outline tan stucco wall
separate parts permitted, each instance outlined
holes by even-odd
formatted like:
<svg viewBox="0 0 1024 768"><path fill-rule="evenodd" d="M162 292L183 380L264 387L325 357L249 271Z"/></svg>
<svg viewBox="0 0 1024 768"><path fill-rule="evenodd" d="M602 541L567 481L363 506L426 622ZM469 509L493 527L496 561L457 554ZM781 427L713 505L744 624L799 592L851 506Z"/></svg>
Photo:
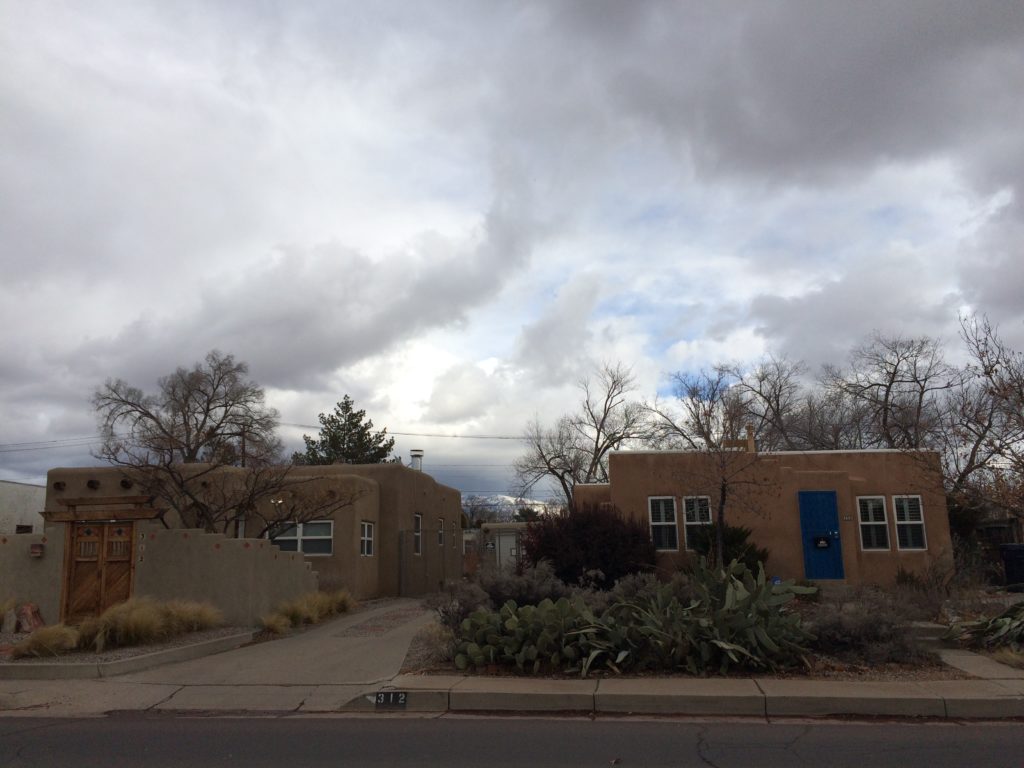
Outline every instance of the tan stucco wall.
<svg viewBox="0 0 1024 768"><path fill-rule="evenodd" d="M318 589L317 577L300 554L282 552L265 539L235 539L196 530L168 530L155 523L137 523L136 530L135 570L133 594L162 600L176 598L208 601L222 610L229 624L241 626L255 625L261 616L270 612L282 602Z"/></svg>
<svg viewBox="0 0 1024 768"><path fill-rule="evenodd" d="M836 491L845 580L850 583L892 584L899 568L919 573L935 562L949 567L953 561L945 498L936 454L926 453L911 454L897 451L853 451L849 452L802 452L763 454L737 454L732 472L726 522L749 527L757 544L769 550L768 573L785 578L804 578L804 566L798 495L800 491ZM693 452L617 452L610 456L610 485L582 486L576 488L577 501L598 502L609 501L626 515L649 522L648 497L671 496L677 501L679 552L659 552L659 567L669 572L685 562L682 496L710 496L712 513L716 510L721 472L710 455ZM927 547L926 551L898 551L892 499L893 495L921 495ZM890 546L888 551L862 551L856 500L857 496L885 495Z"/></svg>
<svg viewBox="0 0 1024 768"><path fill-rule="evenodd" d="M297 467L295 472L350 474L376 481L380 489L379 533L377 542L380 560L379 595L417 595L434 591L447 580L458 579L462 576L461 496L458 490L437 483L430 475L398 464L378 464L374 465L334 465L326 467ZM413 554L413 518L416 513L423 515L421 554ZM438 545L437 536L438 521L444 519L444 547Z"/></svg>
<svg viewBox="0 0 1024 768"><path fill-rule="evenodd" d="M335 511L331 518L334 522L332 555L308 555L304 558L318 574L321 588L328 590L346 588L359 599L375 597L380 594L380 557L378 553L380 530L380 486L376 481L347 474L328 473L324 476L311 478L302 485L315 493L334 491L342 497L353 498L353 503ZM360 524L363 520L374 524L374 555L366 557L360 555ZM307 472L297 477L309 477Z"/></svg>
<svg viewBox="0 0 1024 768"><path fill-rule="evenodd" d="M324 588L346 587L358 598L405 594L416 595L432 591L445 581L462 577L461 498L457 490L440 484L426 474L398 464L377 465L335 465L291 468L290 475L302 489L355 495L354 503L335 512L333 552L331 556L309 556L304 558L318 574ZM139 495L138 484L125 487L123 474L114 467L52 469L48 476L45 507L48 512L65 511L60 499L114 499ZM361 558L359 545L361 521L374 522L374 556ZM423 515L422 550L418 556L412 553L413 514ZM437 524L443 518L445 527L443 548L437 545ZM164 520L173 529L181 529L181 521L169 514ZM246 470L230 468L223 471L240 475ZM247 523L247 533L253 535L253 524Z"/></svg>
<svg viewBox="0 0 1024 768"><path fill-rule="evenodd" d="M57 623L60 619L61 575L63 570L64 548L63 526L47 526L43 533L25 534L0 534L0 604L10 598L14 598L20 603L32 602L38 605L43 619L48 624ZM31 557L29 553L32 544L43 544L43 557Z"/></svg>

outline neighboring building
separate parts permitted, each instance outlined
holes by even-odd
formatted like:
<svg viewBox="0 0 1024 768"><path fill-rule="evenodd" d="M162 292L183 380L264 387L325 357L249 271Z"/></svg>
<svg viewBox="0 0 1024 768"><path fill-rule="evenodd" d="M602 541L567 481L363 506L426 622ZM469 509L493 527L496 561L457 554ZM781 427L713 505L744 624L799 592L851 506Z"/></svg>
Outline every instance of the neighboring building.
<svg viewBox="0 0 1024 768"><path fill-rule="evenodd" d="M35 536L0 537L0 593L0 601L11 596L40 604L46 621L91 615L133 595L211 600L236 623L251 623L283 600L316 588L347 588L358 598L425 594L462 575L462 518L459 491L436 483L428 474L397 464L293 467L288 476L297 493L350 500L328 517L278 527L272 539L244 538L246 531L254 535L255 517L227 536L186 529L178 518L140 490L140 485L114 467L54 469L48 473L44 510L46 528ZM212 494L245 484L252 470L221 467L191 488L196 495ZM266 497L259 502L265 517L272 516L283 500Z"/></svg>
<svg viewBox="0 0 1024 768"><path fill-rule="evenodd" d="M15 534L38 533L42 531L44 520L41 514L45 501L45 486L0 480L0 534Z"/></svg>
<svg viewBox="0 0 1024 768"><path fill-rule="evenodd" d="M514 568L521 562L524 555L522 548L522 536L528 526L527 522L486 522L479 528L466 531L466 556L464 564L466 575L471 576L481 568L509 570Z"/></svg>
<svg viewBox="0 0 1024 768"><path fill-rule="evenodd" d="M938 454L889 450L756 453L743 450L721 454L663 451L616 452L610 455L608 484L576 486L576 505L610 504L628 517L648 522L658 553L658 566L672 571L693 556L689 542L695 528L713 523L722 485L726 481L726 524L751 528L753 542L768 549L767 575L793 579L830 580L884 585L894 583L899 569L920 574L933 564L952 565L952 549Z"/></svg>

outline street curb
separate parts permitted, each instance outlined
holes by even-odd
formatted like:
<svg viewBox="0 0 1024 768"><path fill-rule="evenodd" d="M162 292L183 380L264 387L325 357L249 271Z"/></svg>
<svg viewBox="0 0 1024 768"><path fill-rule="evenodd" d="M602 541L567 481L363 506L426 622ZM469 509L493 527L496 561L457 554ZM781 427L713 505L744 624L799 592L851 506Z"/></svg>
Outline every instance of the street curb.
<svg viewBox="0 0 1024 768"><path fill-rule="evenodd" d="M0 680L45 680L106 678L141 671L165 664L184 661L235 649L251 641L258 632L254 630L123 659L106 662L80 663L47 663L25 662L0 664Z"/></svg>
<svg viewBox="0 0 1024 768"><path fill-rule="evenodd" d="M600 716L640 715L780 718L875 717L937 720L995 720L1024 718L1024 695L1009 692L1005 695L972 695L968 692L939 693L908 684L904 691L892 686L880 691L870 684L845 692L830 687L790 693L762 689L763 680L700 681L700 686L681 686L677 693L654 689L649 680L638 686L630 686L631 680L617 680L602 693L601 687L609 681L566 681L555 689L543 692L528 692L524 679L509 687L509 680L491 688L485 680L473 679L467 690L464 681L432 687L426 678L414 686L397 687L407 692L407 704L400 710L373 706L369 688L340 707L340 711L390 715L405 711L461 714L566 713ZM716 682L728 683L730 688L715 692ZM394 691L397 686L383 685L379 691ZM740 689L743 683L753 688Z"/></svg>

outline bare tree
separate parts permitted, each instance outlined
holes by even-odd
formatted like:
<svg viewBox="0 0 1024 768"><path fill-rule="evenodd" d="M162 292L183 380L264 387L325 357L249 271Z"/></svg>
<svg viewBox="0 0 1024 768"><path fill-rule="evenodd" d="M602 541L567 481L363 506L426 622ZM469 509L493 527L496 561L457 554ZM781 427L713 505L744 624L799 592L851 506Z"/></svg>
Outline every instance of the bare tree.
<svg viewBox="0 0 1024 768"><path fill-rule="evenodd" d="M972 316L961 318L961 337L970 356L970 363L966 366L963 386L951 393L945 408L943 427L940 435L950 495L961 508L978 509L992 503L1019 517L1024 517L1024 421L1024 356L1008 347L999 336L997 328L985 317Z"/></svg>
<svg viewBox="0 0 1024 768"><path fill-rule="evenodd" d="M875 331L868 341L853 350L846 370L826 365L824 383L826 388L843 394L868 412L871 433L866 446L900 449L925 448L940 419L942 395L960 384L960 372L945 361L939 341L926 337L910 338L885 336Z"/></svg>
<svg viewBox="0 0 1024 768"><path fill-rule="evenodd" d="M703 477L686 477L687 484L698 483L715 488L715 546L712 560L720 565L724 549L724 531L730 506L744 506L755 513L764 514L765 510L755 508L758 495L748 491L765 486L766 479L759 474L759 456L754 445L754 428L749 421L751 414L747 390L738 386L734 366L721 365L695 374L676 373L672 375L675 392L675 404L656 403L646 406L654 421L651 428L655 444L669 448L681 448L706 454Z"/></svg>
<svg viewBox="0 0 1024 768"><path fill-rule="evenodd" d="M607 460L609 452L642 438L646 432L646 413L641 404L628 398L635 387L635 381L630 369L620 364L613 365L606 363L592 376L580 380L578 384L583 396L578 409L575 413L561 417L553 427L544 427L537 419L527 426L523 439L527 451L514 462L517 481L517 495L524 496L542 480L551 479L557 483L570 511L573 507L573 489L580 483L608 482Z"/></svg>
<svg viewBox="0 0 1024 768"><path fill-rule="evenodd" d="M181 368L159 380L157 394L148 394L120 379L108 381L94 393L93 404L98 414L103 442L96 456L118 467L145 494L155 497L165 511L173 510L183 524L226 533L246 519L260 521L258 536L280 520L303 522L322 517L353 502L354 498L310 492L302 494L300 489L312 481L310 476L292 478L288 467L278 465L282 446L276 435L277 411L266 406L263 390L248 378L247 364L213 350L191 369ZM272 498L290 502L273 505L266 503Z"/></svg>
<svg viewBox="0 0 1024 768"><path fill-rule="evenodd" d="M805 447L800 431L803 400L805 389L801 379L806 375L806 366L801 362L769 354L746 372L734 364L725 369L733 379L730 396L742 402L745 413L744 423L752 425L759 445L765 450L794 450Z"/></svg>

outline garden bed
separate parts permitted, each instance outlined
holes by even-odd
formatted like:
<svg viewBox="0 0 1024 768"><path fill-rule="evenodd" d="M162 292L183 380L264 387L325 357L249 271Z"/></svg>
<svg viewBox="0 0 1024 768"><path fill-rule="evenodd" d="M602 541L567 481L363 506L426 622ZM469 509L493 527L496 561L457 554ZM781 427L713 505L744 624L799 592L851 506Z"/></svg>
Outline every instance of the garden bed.
<svg viewBox="0 0 1024 768"><path fill-rule="evenodd" d="M751 673L735 672L725 676L734 678L771 677L782 679L797 679L876 682L883 681L906 682L941 680L973 679L970 675L937 661L932 664L898 664L858 665L823 655L809 656L810 668ZM515 668L495 667L490 670L462 672L456 669L453 661L440 658L438 645L439 629L437 625L429 625L418 632L410 646L400 671L404 674L435 675L468 674L487 676L517 676ZM639 677L680 678L693 676L682 672L674 673L661 671L644 674L615 675L608 671L591 672L591 678ZM549 674L540 676L552 679L579 679L579 674Z"/></svg>

